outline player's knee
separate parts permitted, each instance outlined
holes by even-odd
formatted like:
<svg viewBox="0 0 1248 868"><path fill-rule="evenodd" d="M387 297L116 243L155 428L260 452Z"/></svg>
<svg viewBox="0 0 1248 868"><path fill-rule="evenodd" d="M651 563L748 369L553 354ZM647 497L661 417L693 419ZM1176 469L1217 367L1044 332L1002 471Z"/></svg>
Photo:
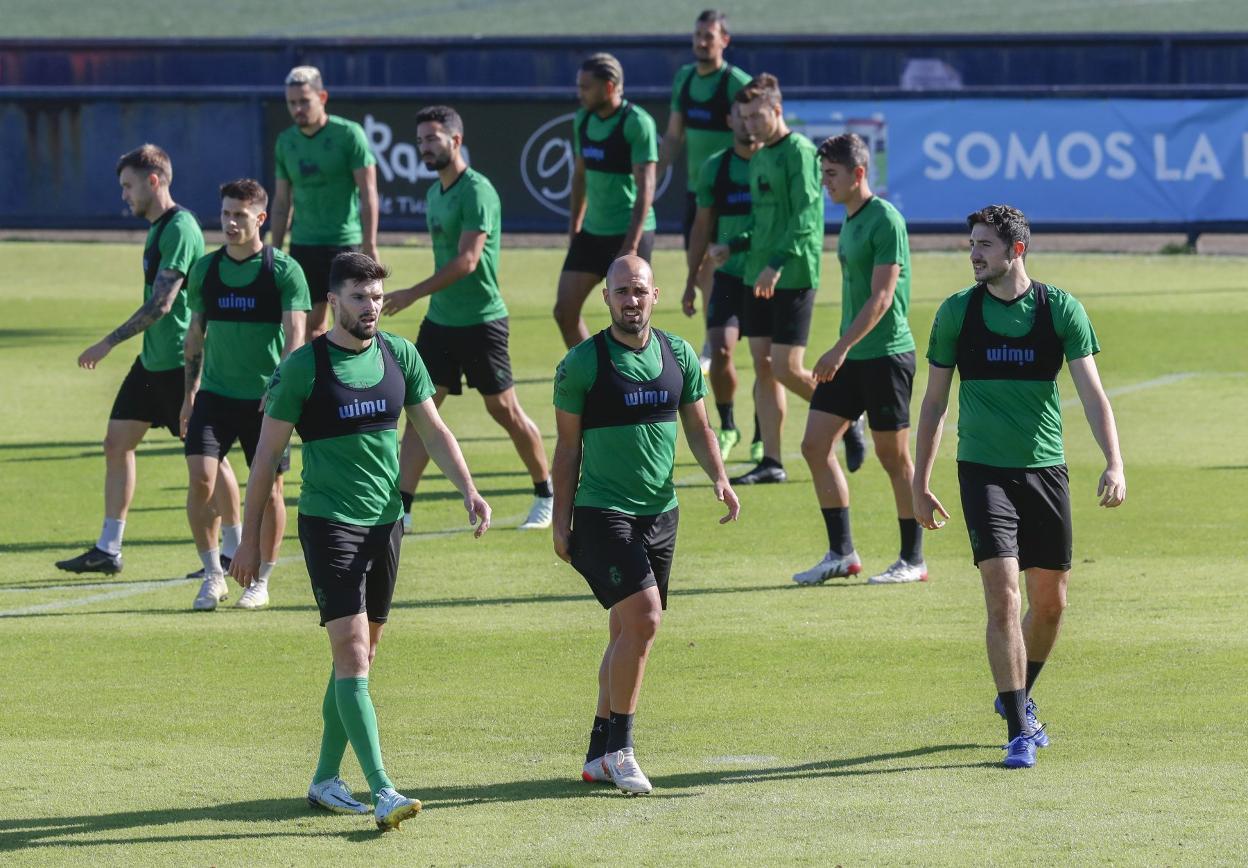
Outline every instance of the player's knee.
<svg viewBox="0 0 1248 868"><path fill-rule="evenodd" d="M801 443L801 452L806 461L812 464L826 461L832 451L831 442L827 437L807 432L804 436Z"/></svg>
<svg viewBox="0 0 1248 868"><path fill-rule="evenodd" d="M1049 623L1058 623L1062 618L1066 605L1065 593L1040 596L1029 600L1029 605L1033 618Z"/></svg>
<svg viewBox="0 0 1248 868"><path fill-rule="evenodd" d="M111 432L107 434L102 443L103 450L108 457L113 458L120 458L125 456L131 449L128 443Z"/></svg>
<svg viewBox="0 0 1248 868"><path fill-rule="evenodd" d="M770 356L755 356L753 359L753 366L756 377L759 381L767 382L771 382L774 378L772 362Z"/></svg>
<svg viewBox="0 0 1248 868"><path fill-rule="evenodd" d="M651 610L634 615L627 621L626 628L634 640L647 643L652 642L657 634L661 620L662 614L660 610Z"/></svg>
<svg viewBox="0 0 1248 868"><path fill-rule="evenodd" d="M890 477L910 477L913 473L912 461L908 453L893 449L877 450L876 454L881 466Z"/></svg>
<svg viewBox="0 0 1248 868"><path fill-rule="evenodd" d="M987 599L987 615L990 626L1000 629L1011 629L1019 625L1019 609L1021 598L1018 589L1002 589L990 595Z"/></svg>
<svg viewBox="0 0 1248 868"><path fill-rule="evenodd" d="M730 364L732 358L732 354L728 347L721 344L714 346L713 351L712 360L721 365L725 365Z"/></svg>

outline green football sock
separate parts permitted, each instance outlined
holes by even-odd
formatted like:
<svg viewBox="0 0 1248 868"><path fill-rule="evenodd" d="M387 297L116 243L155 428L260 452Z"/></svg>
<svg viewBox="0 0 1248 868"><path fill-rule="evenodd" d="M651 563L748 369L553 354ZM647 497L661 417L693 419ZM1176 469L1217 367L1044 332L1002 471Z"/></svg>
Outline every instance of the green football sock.
<svg viewBox="0 0 1248 868"><path fill-rule="evenodd" d="M341 763L348 743L348 735L338 710L336 695L334 673L332 667L323 701L322 710L324 726L317 768L314 775L314 784L339 776Z"/></svg>
<svg viewBox="0 0 1248 868"><path fill-rule="evenodd" d="M335 680L335 690L338 712L350 742L365 775L374 800L381 789L393 786L383 767L375 710L368 689L368 677L343 678Z"/></svg>

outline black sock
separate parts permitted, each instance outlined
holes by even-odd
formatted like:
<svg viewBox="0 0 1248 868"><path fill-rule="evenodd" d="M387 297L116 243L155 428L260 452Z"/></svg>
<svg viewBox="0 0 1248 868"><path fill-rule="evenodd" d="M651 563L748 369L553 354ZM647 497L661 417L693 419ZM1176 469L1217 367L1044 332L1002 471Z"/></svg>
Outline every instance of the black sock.
<svg viewBox="0 0 1248 868"><path fill-rule="evenodd" d="M1027 695L1030 696L1032 687L1045 663L1042 659L1041 661L1028 660L1027 663L1026 689Z"/></svg>
<svg viewBox="0 0 1248 868"><path fill-rule="evenodd" d="M716 406L721 422L721 428L727 430L735 430L734 407L733 402L721 403L716 402Z"/></svg>
<svg viewBox="0 0 1248 868"><path fill-rule="evenodd" d="M762 439L757 413L755 413L753 418L754 424L754 430L751 443L760 442Z"/></svg>
<svg viewBox="0 0 1248 868"><path fill-rule="evenodd" d="M853 548L850 525L849 507L834 508L821 508L826 527L829 544L829 551L835 555L846 556L853 552Z"/></svg>
<svg viewBox="0 0 1248 868"><path fill-rule="evenodd" d="M914 518L907 519L899 518L901 545L900 556L902 560L911 565L918 565L923 561L922 548L922 529Z"/></svg>
<svg viewBox="0 0 1248 868"><path fill-rule="evenodd" d="M632 730L634 715L611 712L609 720L609 730L606 748L606 753L613 753L633 746Z"/></svg>
<svg viewBox="0 0 1248 868"><path fill-rule="evenodd" d="M999 692L998 696L1003 705L1007 723L1008 739L1012 740L1020 735L1024 731L1025 712L1027 691L1023 689Z"/></svg>
<svg viewBox="0 0 1248 868"><path fill-rule="evenodd" d="M553 489L551 484L551 480L548 478L538 483L534 483L534 496L548 498L553 496Z"/></svg>
<svg viewBox="0 0 1248 868"><path fill-rule="evenodd" d="M607 745L609 725L609 718L595 716L591 731L588 750L586 756L586 763L604 756L607 751Z"/></svg>
<svg viewBox="0 0 1248 868"><path fill-rule="evenodd" d="M400 490L400 494L403 506L404 513L410 514L414 497L414 493L405 492Z"/></svg>

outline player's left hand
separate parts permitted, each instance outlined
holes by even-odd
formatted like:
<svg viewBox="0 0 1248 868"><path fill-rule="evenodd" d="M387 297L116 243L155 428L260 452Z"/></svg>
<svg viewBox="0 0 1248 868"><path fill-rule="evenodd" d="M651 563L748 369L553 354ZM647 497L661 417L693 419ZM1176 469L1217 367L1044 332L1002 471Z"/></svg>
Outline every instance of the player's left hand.
<svg viewBox="0 0 1248 868"><path fill-rule="evenodd" d="M376 262L380 263L378 248L375 244L364 244L361 248L361 252L368 256Z"/></svg>
<svg viewBox="0 0 1248 868"><path fill-rule="evenodd" d="M246 588L257 578L260 566L260 552L258 542L250 540L245 536L240 543L232 560L228 574L236 580L241 587Z"/></svg>
<svg viewBox="0 0 1248 868"><path fill-rule="evenodd" d="M817 383L829 382L834 378L837 372L844 364L846 352L835 346L821 356L812 371L812 379Z"/></svg>
<svg viewBox="0 0 1248 868"><path fill-rule="evenodd" d="M83 351L77 361L80 368L89 370L93 370L100 361L109 354L112 348L107 342L102 340Z"/></svg>
<svg viewBox="0 0 1248 868"><path fill-rule="evenodd" d="M691 317L695 315L696 311L696 288L691 285L685 288L681 301L682 310L686 316Z"/></svg>
<svg viewBox="0 0 1248 868"><path fill-rule="evenodd" d="M470 525L475 525L474 538L479 538L490 528L492 511L489 505L475 490L474 491L464 497L464 504L468 513Z"/></svg>
<svg viewBox="0 0 1248 868"><path fill-rule="evenodd" d="M1124 502L1126 495L1126 486L1125 475L1121 467L1110 466L1103 472L1098 483L1097 493L1100 498L1099 505L1103 507L1112 508L1119 506Z"/></svg>
<svg viewBox="0 0 1248 868"><path fill-rule="evenodd" d="M773 297L780 274L775 268L767 267L759 275L753 287L754 297L768 299Z"/></svg>
<svg viewBox="0 0 1248 868"><path fill-rule="evenodd" d="M418 298L414 287L406 289L398 290L385 294L383 301L382 316L392 316L412 305Z"/></svg>
<svg viewBox="0 0 1248 868"><path fill-rule="evenodd" d="M716 498L727 506L729 512L718 521L722 525L738 519L740 512L740 500L726 478L716 482L715 487Z"/></svg>

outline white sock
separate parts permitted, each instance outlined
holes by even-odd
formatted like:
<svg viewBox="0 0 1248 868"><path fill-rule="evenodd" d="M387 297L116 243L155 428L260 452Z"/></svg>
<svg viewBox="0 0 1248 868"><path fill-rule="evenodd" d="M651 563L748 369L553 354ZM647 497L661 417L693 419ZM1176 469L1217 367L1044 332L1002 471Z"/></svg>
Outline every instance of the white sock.
<svg viewBox="0 0 1248 868"><path fill-rule="evenodd" d="M219 549L211 549L211 550L199 553L206 574L221 574L223 571L219 558Z"/></svg>
<svg viewBox="0 0 1248 868"><path fill-rule="evenodd" d="M262 562L259 569L256 581L260 583L264 583L268 581L276 565L276 562Z"/></svg>
<svg viewBox="0 0 1248 868"><path fill-rule="evenodd" d="M105 518L103 522L102 530L97 543L97 548L111 555L120 555L125 525L125 520Z"/></svg>
<svg viewBox="0 0 1248 868"><path fill-rule="evenodd" d="M221 528L221 554L231 559L235 556L236 552L241 540L242 528L242 524L234 525L225 525L223 524Z"/></svg>

